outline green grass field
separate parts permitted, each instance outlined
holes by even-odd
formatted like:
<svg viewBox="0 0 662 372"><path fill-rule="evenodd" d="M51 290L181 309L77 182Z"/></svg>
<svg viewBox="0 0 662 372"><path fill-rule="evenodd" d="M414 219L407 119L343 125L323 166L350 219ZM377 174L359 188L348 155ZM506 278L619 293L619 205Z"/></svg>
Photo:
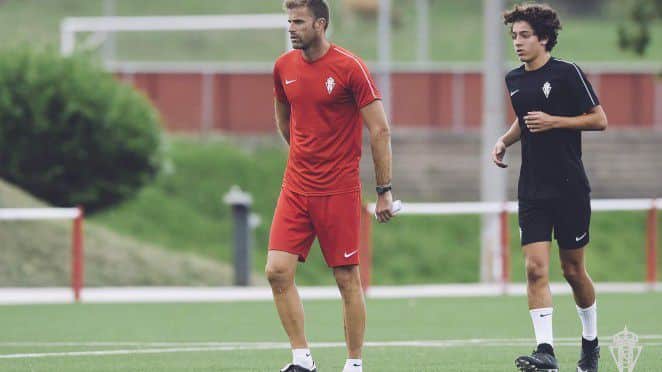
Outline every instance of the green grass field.
<svg viewBox="0 0 662 372"><path fill-rule="evenodd" d="M273 304L269 302L244 303L174 304L102 304L17 306L0 306L0 319L3 329L0 338L0 371L142 371L276 371L290 359L290 353ZM525 297L495 297L491 298L453 298L368 301L368 326L364 362L367 371L515 371L513 360L517 355L530 352L533 347L532 330ZM637 372L662 371L662 323L658 320L662 297L658 294L599 295L599 330L603 346L601 371L617 371L608 349L609 337L626 327L641 336L643 350L636 368ZM345 358L340 301L305 301L307 334L320 371L340 371ZM573 371L579 348L580 323L570 295L556 297L554 319L557 355L563 371ZM396 346L398 341L427 341L427 346ZM80 354L62 355L67 352Z"/></svg>

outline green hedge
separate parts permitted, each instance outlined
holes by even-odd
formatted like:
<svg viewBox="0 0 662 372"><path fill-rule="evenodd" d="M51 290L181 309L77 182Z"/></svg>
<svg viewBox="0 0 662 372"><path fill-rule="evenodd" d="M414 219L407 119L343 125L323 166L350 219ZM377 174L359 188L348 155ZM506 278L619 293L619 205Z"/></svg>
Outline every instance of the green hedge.
<svg viewBox="0 0 662 372"><path fill-rule="evenodd" d="M132 195L156 174L161 164L159 116L146 98L105 71L86 54L64 58L52 50L39 50L19 47L0 50L0 176L38 197L60 206L82 205L92 211L114 204Z"/></svg>

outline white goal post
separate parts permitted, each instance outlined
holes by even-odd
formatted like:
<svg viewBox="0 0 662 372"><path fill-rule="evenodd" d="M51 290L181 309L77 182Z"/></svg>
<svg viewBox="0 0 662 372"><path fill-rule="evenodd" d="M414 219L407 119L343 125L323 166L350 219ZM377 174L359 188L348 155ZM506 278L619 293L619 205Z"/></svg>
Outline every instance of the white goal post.
<svg viewBox="0 0 662 372"><path fill-rule="evenodd" d="M60 50L63 55L70 55L76 49L76 34L82 32L106 33L123 31L127 32L148 31L185 31L218 30L267 29L281 29L285 31L285 50L290 48L289 36L287 32L289 26L287 16L283 14L232 14L234 15L192 16L152 16L138 17L130 16L94 17L70 17L63 19L60 25Z"/></svg>

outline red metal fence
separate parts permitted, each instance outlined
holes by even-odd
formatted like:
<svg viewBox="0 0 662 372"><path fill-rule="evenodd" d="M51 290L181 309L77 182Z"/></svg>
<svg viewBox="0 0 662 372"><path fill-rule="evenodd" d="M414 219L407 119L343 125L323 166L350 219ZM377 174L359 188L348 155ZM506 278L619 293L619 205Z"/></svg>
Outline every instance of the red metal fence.
<svg viewBox="0 0 662 372"><path fill-rule="evenodd" d="M131 83L146 94L160 111L167 129L171 131L195 132L202 131L218 131L245 134L274 132L273 115L272 79L270 72L187 72L149 71L143 70L139 72L117 72L118 77ZM458 132L477 129L480 125L482 112L482 77L479 72L463 71L404 72L392 73L392 124L398 127L418 127L446 129ZM608 115L611 127L637 127L662 129L662 80L653 72L620 72L608 71L588 72L588 76ZM506 98L508 113L507 123L515 118Z"/></svg>

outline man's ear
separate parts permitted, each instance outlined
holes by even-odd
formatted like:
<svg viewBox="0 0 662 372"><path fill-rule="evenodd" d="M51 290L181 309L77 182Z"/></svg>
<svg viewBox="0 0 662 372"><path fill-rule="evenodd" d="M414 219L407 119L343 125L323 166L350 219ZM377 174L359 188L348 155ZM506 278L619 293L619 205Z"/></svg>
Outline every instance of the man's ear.
<svg viewBox="0 0 662 372"><path fill-rule="evenodd" d="M316 31L321 30L323 33L325 30L327 20L323 18L318 18L314 23L315 23L315 29Z"/></svg>

